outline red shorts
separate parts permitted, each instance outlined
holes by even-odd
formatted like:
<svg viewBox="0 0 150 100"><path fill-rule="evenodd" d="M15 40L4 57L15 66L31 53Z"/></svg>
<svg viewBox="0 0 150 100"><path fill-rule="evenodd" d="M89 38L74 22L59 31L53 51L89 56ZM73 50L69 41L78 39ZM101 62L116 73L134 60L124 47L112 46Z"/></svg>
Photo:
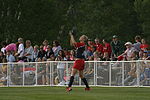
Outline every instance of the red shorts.
<svg viewBox="0 0 150 100"><path fill-rule="evenodd" d="M85 61L82 59L78 60L75 60L75 62L73 66L73 68L74 68L78 70L84 70Z"/></svg>

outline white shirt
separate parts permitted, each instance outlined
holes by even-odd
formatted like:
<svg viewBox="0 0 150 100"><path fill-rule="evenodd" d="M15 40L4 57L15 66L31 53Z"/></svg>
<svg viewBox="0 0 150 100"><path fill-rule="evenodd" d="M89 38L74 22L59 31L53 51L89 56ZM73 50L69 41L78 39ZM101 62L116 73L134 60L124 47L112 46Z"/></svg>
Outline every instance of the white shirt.
<svg viewBox="0 0 150 100"><path fill-rule="evenodd" d="M1 53L2 51L5 55L5 50L7 49L3 47L2 49L1 47Z"/></svg>
<svg viewBox="0 0 150 100"><path fill-rule="evenodd" d="M20 54L19 57L22 57L24 53L24 46L21 42L21 44L19 44L18 49L18 53Z"/></svg>
<svg viewBox="0 0 150 100"><path fill-rule="evenodd" d="M25 48L25 53L29 54L31 55L26 56L27 58L32 59L33 59L33 51L34 51L32 46L28 47L30 48Z"/></svg>

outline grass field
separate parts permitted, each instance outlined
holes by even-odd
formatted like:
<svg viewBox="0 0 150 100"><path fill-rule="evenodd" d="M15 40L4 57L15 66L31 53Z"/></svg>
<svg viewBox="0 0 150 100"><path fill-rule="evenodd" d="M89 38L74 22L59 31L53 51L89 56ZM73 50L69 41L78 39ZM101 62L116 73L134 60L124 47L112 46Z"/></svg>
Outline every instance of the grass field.
<svg viewBox="0 0 150 100"><path fill-rule="evenodd" d="M144 88L140 88L134 87L136 88L127 87L129 88L115 87L92 87L92 90L90 91L84 91L84 88L80 87L73 87L73 91L72 91L69 93L65 92L65 87L1 87L0 90L0 100L150 100L150 88L142 87Z"/></svg>

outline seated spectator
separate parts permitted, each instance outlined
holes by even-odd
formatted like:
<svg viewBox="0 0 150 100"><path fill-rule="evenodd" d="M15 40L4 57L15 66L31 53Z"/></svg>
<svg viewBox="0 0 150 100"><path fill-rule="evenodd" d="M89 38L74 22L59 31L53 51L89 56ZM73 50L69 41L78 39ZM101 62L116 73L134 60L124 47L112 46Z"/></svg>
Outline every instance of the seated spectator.
<svg viewBox="0 0 150 100"><path fill-rule="evenodd" d="M45 57L47 58L45 59L48 59L52 57L50 56L55 54L54 53L51 46L49 45L47 45L47 49Z"/></svg>
<svg viewBox="0 0 150 100"><path fill-rule="evenodd" d="M40 48L38 55L38 60L39 62L45 60L46 60L45 57L46 53L43 49L43 45L41 45Z"/></svg>
<svg viewBox="0 0 150 100"><path fill-rule="evenodd" d="M54 53L55 58L58 54L59 50L63 50L62 49L58 41L54 40L56 41L53 41L53 47L52 49Z"/></svg>
<svg viewBox="0 0 150 100"><path fill-rule="evenodd" d="M43 42L44 47L43 48L44 51L47 51L47 47L49 43L47 42L49 41L45 40Z"/></svg>
<svg viewBox="0 0 150 100"><path fill-rule="evenodd" d="M35 45L34 48L32 55L33 55L33 61L37 61L38 59L37 60L39 51L38 48L39 48L38 45Z"/></svg>
<svg viewBox="0 0 150 100"><path fill-rule="evenodd" d="M93 53L94 61L100 61L101 60L100 55L100 53L96 51L96 52Z"/></svg>
<svg viewBox="0 0 150 100"><path fill-rule="evenodd" d="M26 42L26 47L24 52L24 56L23 56L25 61L29 61L27 62L33 61L33 50L34 52L32 45L31 47L31 42L32 41L28 40Z"/></svg>

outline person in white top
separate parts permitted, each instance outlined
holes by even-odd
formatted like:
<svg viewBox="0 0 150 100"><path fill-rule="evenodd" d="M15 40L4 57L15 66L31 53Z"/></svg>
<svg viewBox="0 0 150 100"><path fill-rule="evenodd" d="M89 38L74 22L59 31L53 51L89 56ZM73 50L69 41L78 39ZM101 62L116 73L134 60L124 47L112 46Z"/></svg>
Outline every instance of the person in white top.
<svg viewBox="0 0 150 100"><path fill-rule="evenodd" d="M66 66L65 62L58 62L57 67L57 71L59 82L58 86L59 85L65 85L64 75L65 67ZM65 58L65 54L63 50L60 50L58 53L58 55L55 60L58 61L64 61L68 59Z"/></svg>
<svg viewBox="0 0 150 100"><path fill-rule="evenodd" d="M121 54L121 56L125 56L126 60L131 60L132 56L132 54L136 51L135 48L134 48L132 43L130 42L126 42L125 44L126 48L127 48L123 54Z"/></svg>
<svg viewBox="0 0 150 100"><path fill-rule="evenodd" d="M18 41L19 44L17 53L14 55L17 56L20 58L22 58L24 54L24 48L23 39L21 38L19 38Z"/></svg>
<svg viewBox="0 0 150 100"><path fill-rule="evenodd" d="M33 61L33 51L34 51L32 46L31 45L31 41L30 40L26 40L26 46L24 54L24 57L28 59L26 59L28 62Z"/></svg>

